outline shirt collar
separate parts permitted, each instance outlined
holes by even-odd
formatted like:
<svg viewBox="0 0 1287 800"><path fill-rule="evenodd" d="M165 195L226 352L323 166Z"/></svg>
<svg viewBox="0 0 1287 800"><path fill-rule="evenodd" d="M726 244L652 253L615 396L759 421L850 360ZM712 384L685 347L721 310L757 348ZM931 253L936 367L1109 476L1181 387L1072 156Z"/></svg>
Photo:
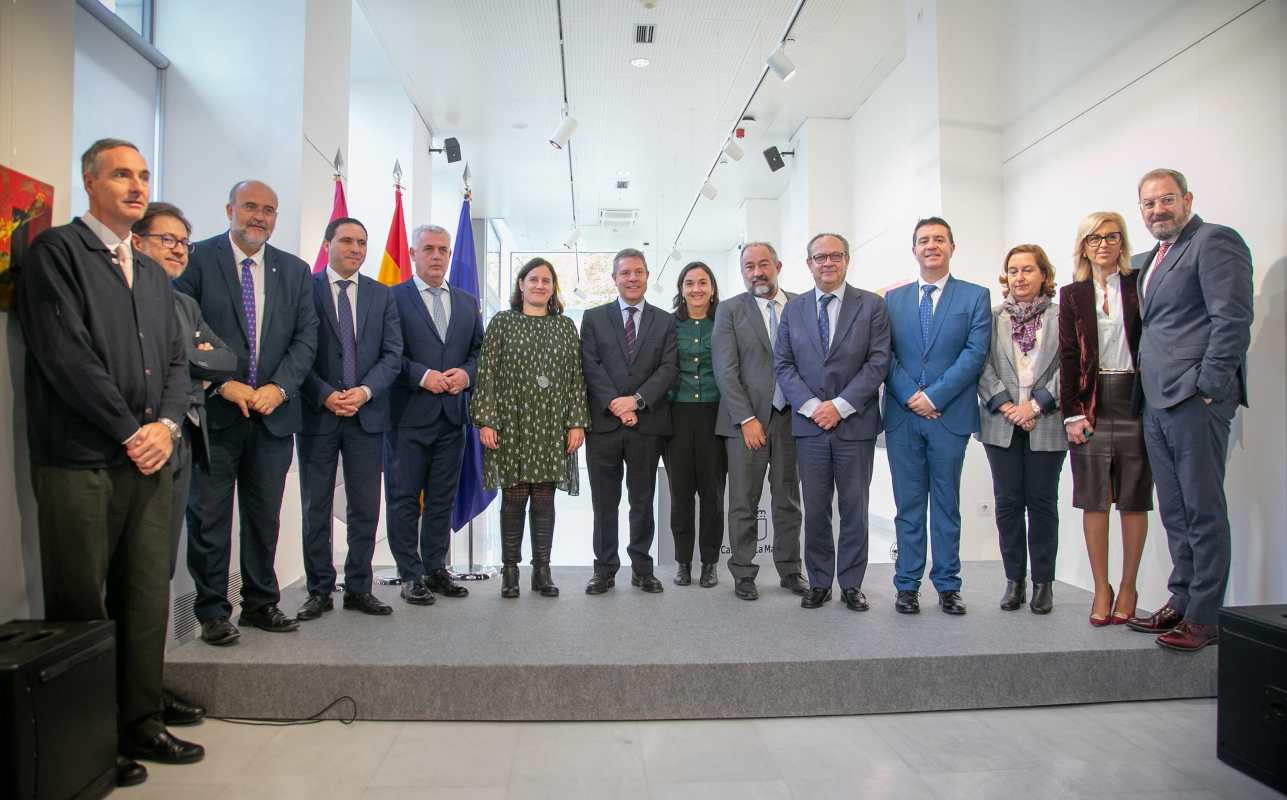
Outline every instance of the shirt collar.
<svg viewBox="0 0 1287 800"><path fill-rule="evenodd" d="M773 298L767 298L752 294L753 299L760 305L762 311L767 311L768 307L770 303L777 305L780 307L784 306L785 294L780 287L777 293Z"/></svg>
<svg viewBox="0 0 1287 800"><path fill-rule="evenodd" d="M843 301L845 286L843 285L829 292L825 292L819 288L815 287L815 303L821 303L821 298L825 295L831 295L838 301Z"/></svg>
<svg viewBox="0 0 1287 800"><path fill-rule="evenodd" d="M249 258L254 262L254 266L258 268L262 268L264 263L264 254L266 249L266 245L260 247L258 252L252 256L244 253L229 232L229 239L234 257L235 262L239 268L243 261Z"/></svg>
<svg viewBox="0 0 1287 800"><path fill-rule="evenodd" d="M343 280L351 281L353 285L356 285L358 281L358 274L356 273L352 276L348 278L344 278L329 265L327 266L326 271L328 282L333 285Z"/></svg>
<svg viewBox="0 0 1287 800"><path fill-rule="evenodd" d="M632 305L625 302L619 295L618 300L618 304L621 312L625 312L626 308L630 307L634 307L637 311L641 313L645 304L644 300L639 301L639 303Z"/></svg>
<svg viewBox="0 0 1287 800"><path fill-rule="evenodd" d="M124 240L89 212L85 212L80 219L102 242L108 250L114 250L117 245L123 242L129 244L128 240Z"/></svg>
<svg viewBox="0 0 1287 800"><path fill-rule="evenodd" d="M448 283L444 280L439 287L430 287L419 275L413 274L412 279L416 286L418 293L422 294L432 288L438 288L448 293L450 292Z"/></svg>
<svg viewBox="0 0 1287 800"><path fill-rule="evenodd" d="M950 277L950 273L944 275L941 279L932 283L936 287L936 291L941 295L946 283ZM923 293L923 287L931 284L922 278L918 277L917 282L919 292Z"/></svg>

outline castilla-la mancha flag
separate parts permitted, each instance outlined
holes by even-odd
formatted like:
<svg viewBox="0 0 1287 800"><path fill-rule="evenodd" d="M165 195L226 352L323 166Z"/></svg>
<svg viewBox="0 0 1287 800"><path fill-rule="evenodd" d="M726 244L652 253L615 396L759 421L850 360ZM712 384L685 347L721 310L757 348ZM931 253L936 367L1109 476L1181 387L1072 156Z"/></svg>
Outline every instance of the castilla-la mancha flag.
<svg viewBox="0 0 1287 800"><path fill-rule="evenodd" d="M333 208L328 224L334 220L348 216L346 200L341 177L337 174L334 179L335 185ZM329 256L325 241L323 241L313 264L313 273L315 274L323 271L329 263Z"/></svg>
<svg viewBox="0 0 1287 800"><path fill-rule="evenodd" d="M395 208L377 280L386 285L392 286L410 279L412 275L412 266L406 229L404 222L401 187L395 187Z"/></svg>

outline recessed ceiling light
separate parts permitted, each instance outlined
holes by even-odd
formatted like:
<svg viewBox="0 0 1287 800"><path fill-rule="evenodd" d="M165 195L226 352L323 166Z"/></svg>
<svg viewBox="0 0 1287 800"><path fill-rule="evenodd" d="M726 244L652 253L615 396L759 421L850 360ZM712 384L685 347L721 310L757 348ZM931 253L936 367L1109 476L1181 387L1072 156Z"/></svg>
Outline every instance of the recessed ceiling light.
<svg viewBox="0 0 1287 800"><path fill-rule="evenodd" d="M517 130L523 130L527 128L528 124L522 121L512 123L512 127Z"/></svg>
<svg viewBox="0 0 1287 800"><path fill-rule="evenodd" d="M650 63L649 59L641 57L630 60L631 65L637 68L643 68L648 67Z"/></svg>
<svg viewBox="0 0 1287 800"><path fill-rule="evenodd" d="M627 169L624 169L617 172L618 177L627 178L631 176L631 171Z"/></svg>

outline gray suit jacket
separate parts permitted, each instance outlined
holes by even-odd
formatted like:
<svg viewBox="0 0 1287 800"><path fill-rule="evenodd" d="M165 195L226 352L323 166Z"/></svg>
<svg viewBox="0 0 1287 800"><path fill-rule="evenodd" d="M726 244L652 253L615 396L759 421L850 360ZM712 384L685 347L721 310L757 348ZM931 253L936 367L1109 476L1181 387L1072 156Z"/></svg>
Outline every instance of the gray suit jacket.
<svg viewBox="0 0 1287 800"><path fill-rule="evenodd" d="M1135 256L1134 264L1140 271L1142 330L1138 366L1144 398L1155 408L1170 408L1196 394L1220 402L1232 396L1247 407L1247 356L1253 312L1252 256L1240 235L1231 228L1204 222L1196 213L1182 230L1154 276L1147 273L1158 249Z"/></svg>
<svg viewBox="0 0 1287 800"><path fill-rule="evenodd" d="M181 292L175 292L175 310L186 348L191 379L190 398L190 413L194 411L198 416L198 431L192 443L195 461L206 462L208 455L208 427L205 406L205 392L201 381L211 381L216 385L233 377L237 368L237 355L217 336L202 317L199 305L195 299ZM210 343L214 349L210 350L197 349L203 343ZM187 433L192 434L192 429L189 425Z"/></svg>
<svg viewBox="0 0 1287 800"><path fill-rule="evenodd" d="M757 302L751 292L745 292L720 303L717 307L712 338L712 356L714 376L720 391L720 402L715 433L723 437L740 437L740 423L753 416L766 428L769 422L776 379L773 366L773 349ZM788 303L796 295L782 290Z"/></svg>
<svg viewBox="0 0 1287 800"><path fill-rule="evenodd" d="M1007 402L1017 402L1019 397L1019 381L1015 363L1011 316L1004 309L1003 304L993 308L993 326L990 352L977 385L980 404L980 430L978 437L982 443L1002 447L1010 447L1014 427L998 409ZM1032 396L1042 408L1042 415L1037 418L1035 427L1030 433L1030 447L1037 451L1059 451L1069 449L1061 414L1058 414L1059 382L1059 352L1058 305L1052 303L1044 313L1035 363Z"/></svg>

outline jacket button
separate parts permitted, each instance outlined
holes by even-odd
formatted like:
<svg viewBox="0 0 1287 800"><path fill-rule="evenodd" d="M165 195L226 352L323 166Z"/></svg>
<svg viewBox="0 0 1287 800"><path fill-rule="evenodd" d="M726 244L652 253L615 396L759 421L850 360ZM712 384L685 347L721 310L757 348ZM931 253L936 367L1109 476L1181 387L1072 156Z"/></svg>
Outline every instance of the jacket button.
<svg viewBox="0 0 1287 800"><path fill-rule="evenodd" d="M152 372L150 368L145 368L144 372L146 376L151 376Z"/></svg>

